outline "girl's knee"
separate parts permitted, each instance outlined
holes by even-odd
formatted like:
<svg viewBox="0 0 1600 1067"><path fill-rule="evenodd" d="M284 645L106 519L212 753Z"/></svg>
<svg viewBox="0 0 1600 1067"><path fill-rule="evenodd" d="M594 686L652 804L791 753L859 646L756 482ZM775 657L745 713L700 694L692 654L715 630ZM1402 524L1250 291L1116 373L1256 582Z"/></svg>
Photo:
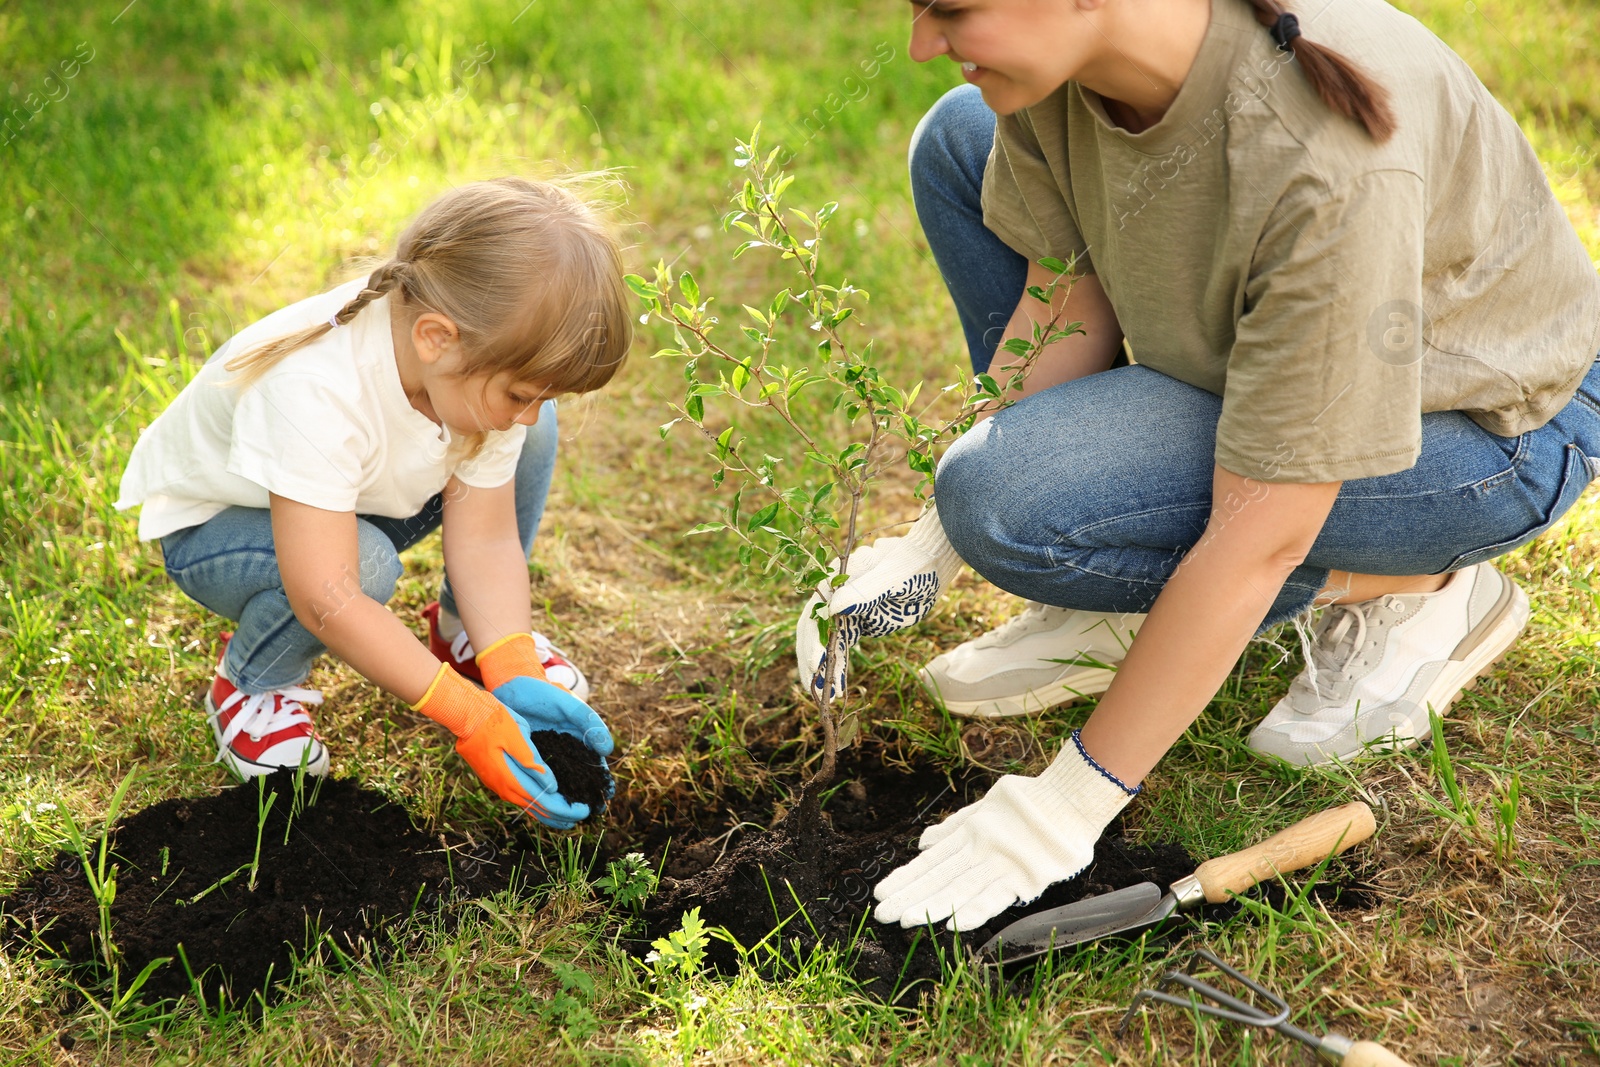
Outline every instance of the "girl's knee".
<svg viewBox="0 0 1600 1067"><path fill-rule="evenodd" d="M919 122L910 140L908 164L914 186L956 173L980 176L992 145L996 118L993 111L988 108L976 86L964 85L950 90L934 104Z"/></svg>
<svg viewBox="0 0 1600 1067"><path fill-rule="evenodd" d="M392 596L403 570L403 566L393 542L377 527L365 521L358 521L358 543L359 581L362 593L378 603L386 603Z"/></svg>

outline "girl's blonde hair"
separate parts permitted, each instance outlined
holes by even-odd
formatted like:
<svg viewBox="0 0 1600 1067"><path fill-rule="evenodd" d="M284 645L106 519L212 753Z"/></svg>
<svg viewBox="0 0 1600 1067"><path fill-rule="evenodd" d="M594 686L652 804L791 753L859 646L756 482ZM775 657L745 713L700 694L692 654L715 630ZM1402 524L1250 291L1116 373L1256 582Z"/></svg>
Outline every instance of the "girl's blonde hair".
<svg viewBox="0 0 1600 1067"><path fill-rule="evenodd" d="M370 273L366 286L328 321L270 341L229 359L223 367L235 375L229 383L246 389L282 358L340 325L348 324L371 302L396 290L414 315L433 311L449 317L459 329L468 374L509 372L519 381L541 384L555 393L583 393L603 387L620 368L632 341L632 325L619 245L595 210L565 184L505 177L458 186L434 199L401 234L393 257Z"/></svg>

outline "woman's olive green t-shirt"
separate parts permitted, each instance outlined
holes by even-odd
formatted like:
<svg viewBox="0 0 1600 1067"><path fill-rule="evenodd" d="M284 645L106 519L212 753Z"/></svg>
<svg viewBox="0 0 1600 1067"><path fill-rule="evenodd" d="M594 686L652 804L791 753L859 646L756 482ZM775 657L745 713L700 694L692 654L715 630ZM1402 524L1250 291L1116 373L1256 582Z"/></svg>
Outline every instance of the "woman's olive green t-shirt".
<svg viewBox="0 0 1600 1067"><path fill-rule="evenodd" d="M1399 126L1389 143L1377 145L1360 125L1331 111L1242 0L1213 0L1212 18L1198 55L1173 104L1156 125L1134 134L1112 123L1098 94L1070 81L1041 103L1000 119L982 190L985 224L1029 260L1077 257L1078 270L1097 274L1138 363L1223 397L1214 459L1230 472L1267 481L1326 483L1406 470L1419 458L1422 412L1460 409L1490 433L1510 437L1541 426L1569 401L1600 348L1600 277L1555 196L1526 137L1463 61L1421 24L1380 0L1313 0L1298 17L1306 39L1336 50L1386 88Z"/></svg>

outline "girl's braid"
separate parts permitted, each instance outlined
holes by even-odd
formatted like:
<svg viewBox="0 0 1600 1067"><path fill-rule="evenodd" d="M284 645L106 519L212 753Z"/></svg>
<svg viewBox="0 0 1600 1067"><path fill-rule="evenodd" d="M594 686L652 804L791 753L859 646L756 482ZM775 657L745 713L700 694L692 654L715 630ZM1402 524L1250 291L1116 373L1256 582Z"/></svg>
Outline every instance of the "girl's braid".
<svg viewBox="0 0 1600 1067"><path fill-rule="evenodd" d="M373 271L369 277L366 286L335 315L332 321L340 326L346 325L356 317L364 307L398 287L403 291L405 275L409 265L406 261L394 260Z"/></svg>

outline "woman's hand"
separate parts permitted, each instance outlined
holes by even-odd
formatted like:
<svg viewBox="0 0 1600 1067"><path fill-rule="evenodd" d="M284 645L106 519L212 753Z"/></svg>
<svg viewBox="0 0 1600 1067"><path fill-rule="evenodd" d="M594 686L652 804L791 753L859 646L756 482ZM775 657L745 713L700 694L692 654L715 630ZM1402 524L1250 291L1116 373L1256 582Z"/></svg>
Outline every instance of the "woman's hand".
<svg viewBox="0 0 1600 1067"><path fill-rule="evenodd" d="M862 636L883 636L922 620L962 564L945 535L934 505L929 506L904 537L880 538L871 545L856 548L848 560L848 580L836 590L826 578L802 610L796 626L796 648L799 676L813 698L820 700L826 687L834 698L844 691L850 650ZM834 618L842 634L831 680L824 677L826 645L824 620Z"/></svg>
<svg viewBox="0 0 1600 1067"><path fill-rule="evenodd" d="M1136 792L1103 771L1088 758L1075 732L1052 764L1039 777L1004 775L983 798L924 831L919 842L922 854L877 884L875 919L911 927L947 919L950 930L974 930L1014 904L1035 899L1051 884L1075 876L1093 860L1094 846L1105 827Z"/></svg>

